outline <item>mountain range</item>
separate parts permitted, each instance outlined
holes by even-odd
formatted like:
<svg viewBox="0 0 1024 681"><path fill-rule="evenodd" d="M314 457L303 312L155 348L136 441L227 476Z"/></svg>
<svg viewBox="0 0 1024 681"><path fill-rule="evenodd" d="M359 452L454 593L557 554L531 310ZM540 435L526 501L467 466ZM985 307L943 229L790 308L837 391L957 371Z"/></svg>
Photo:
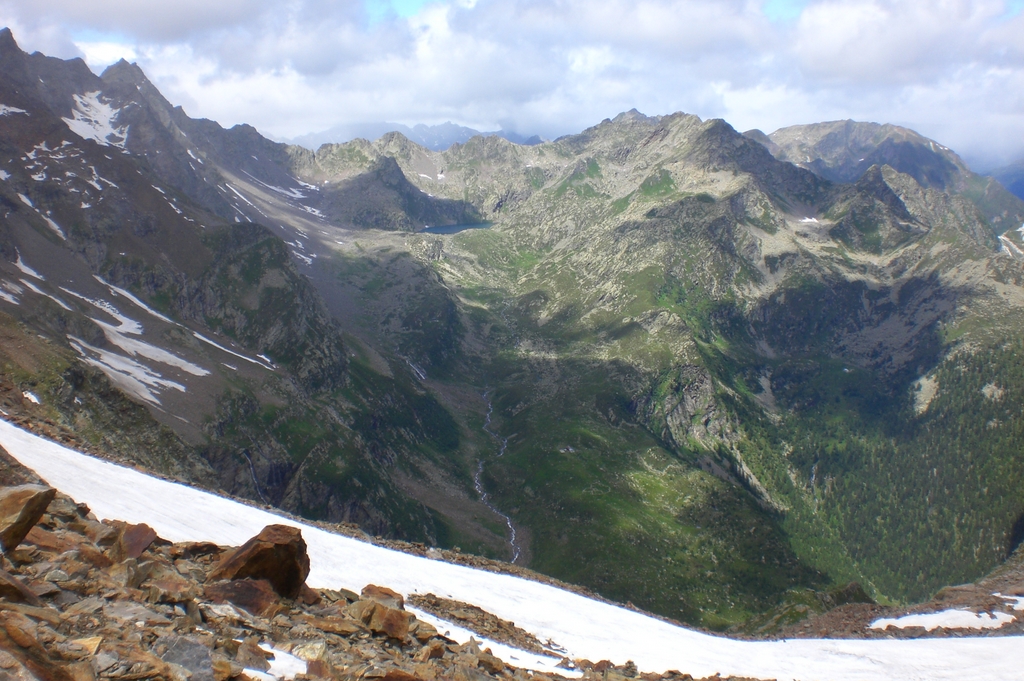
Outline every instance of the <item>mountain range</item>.
<svg viewBox="0 0 1024 681"><path fill-rule="evenodd" d="M483 132L449 122L437 125L418 124L411 127L403 124L386 122L336 126L318 133L311 133L287 140L291 144L315 149L325 144L342 143L356 139L377 140L390 132L398 132L411 141L433 151L442 151L455 144L463 144L477 136L496 136L517 144L528 145L540 144L543 140L537 135L527 136L511 131L500 130L491 132Z"/></svg>
<svg viewBox="0 0 1024 681"><path fill-rule="evenodd" d="M436 152L398 132L311 148L271 142L253 128L193 119L165 99L137 66L120 61L96 77L83 62L25 54L6 29L0 38L0 208L0 406L6 415L49 424L61 438L103 456L320 521L352 523L373 534L502 558L668 617L713 629L760 630L820 611L841 592L861 601L909 602L988 573L1024 540L1024 466L1016 445L1022 432L1024 285L1024 203L992 179L974 174L954 152L903 128L847 121L741 134L724 122L681 113L650 117L633 110L556 141L523 146L497 136L475 136Z"/></svg>

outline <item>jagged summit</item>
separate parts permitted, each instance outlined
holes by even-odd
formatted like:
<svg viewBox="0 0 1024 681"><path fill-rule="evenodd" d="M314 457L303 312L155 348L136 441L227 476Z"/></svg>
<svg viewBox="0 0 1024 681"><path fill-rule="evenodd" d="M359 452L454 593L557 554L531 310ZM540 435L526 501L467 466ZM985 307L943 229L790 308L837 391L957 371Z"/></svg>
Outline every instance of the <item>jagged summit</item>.
<svg viewBox="0 0 1024 681"><path fill-rule="evenodd" d="M17 47L16 41L14 38L13 33L9 27L0 28L0 50L10 49L12 46Z"/></svg>
<svg viewBox="0 0 1024 681"><path fill-rule="evenodd" d="M620 113L613 118L611 122L620 123L630 121L637 121L651 124L655 124L661 121L663 117L661 116L648 116L633 108L628 111Z"/></svg>
<svg viewBox="0 0 1024 681"><path fill-rule="evenodd" d="M130 63L123 58L107 67L100 76L105 82L112 83L128 82L137 85L150 85L150 82L141 68L137 63Z"/></svg>

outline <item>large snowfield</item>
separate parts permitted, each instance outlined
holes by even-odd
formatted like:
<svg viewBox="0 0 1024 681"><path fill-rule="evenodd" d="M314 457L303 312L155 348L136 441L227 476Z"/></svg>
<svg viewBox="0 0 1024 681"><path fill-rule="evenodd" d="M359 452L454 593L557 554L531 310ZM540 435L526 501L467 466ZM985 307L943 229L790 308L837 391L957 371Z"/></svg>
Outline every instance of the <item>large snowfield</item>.
<svg viewBox="0 0 1024 681"><path fill-rule="evenodd" d="M1024 638L1015 636L902 640L798 640L759 642L738 641L703 634L543 584L392 551L276 516L268 512L93 458L36 436L0 419L0 443L10 454L77 501L84 502L101 518L148 524L170 541L204 540L226 545L240 545L268 524L281 523L300 527L308 547L312 569L307 582L315 587L360 589L369 583L387 586L405 594L428 592L474 604L534 634L539 640L555 642L570 658L607 659L620 664L632 659L642 671L660 672L673 669L698 677L719 674L761 678L848 681L940 679L961 680L1024 679ZM529 668L544 668L544 659L502 647L493 650L510 663ZM454 639L469 635L443 624L441 630L451 629Z"/></svg>

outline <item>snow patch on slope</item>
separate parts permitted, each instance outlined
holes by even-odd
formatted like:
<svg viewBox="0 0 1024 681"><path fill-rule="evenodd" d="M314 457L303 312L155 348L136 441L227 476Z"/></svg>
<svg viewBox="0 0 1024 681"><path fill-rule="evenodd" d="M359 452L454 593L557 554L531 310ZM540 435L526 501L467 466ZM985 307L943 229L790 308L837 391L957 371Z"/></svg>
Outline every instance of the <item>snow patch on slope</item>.
<svg viewBox="0 0 1024 681"><path fill-rule="evenodd" d="M75 107L72 111L72 118L61 118L70 129L84 139L91 139L104 146L113 146L124 149L126 144L129 126L116 127L114 122L121 111L100 100L100 92L96 91L82 95L74 95Z"/></svg>
<svg viewBox="0 0 1024 681"><path fill-rule="evenodd" d="M119 322L117 326L95 318L91 318L103 331L108 341L134 357L139 356L177 368L196 377L210 375L209 371L190 362L168 351L135 338L130 338L129 335L140 335L143 331L142 324L123 314L114 306L107 301L88 298L66 288L60 287L66 292L96 307ZM185 387L179 387L183 392Z"/></svg>
<svg viewBox="0 0 1024 681"><path fill-rule="evenodd" d="M62 240L66 240L66 236L62 230L53 219L39 211L28 197L22 193L18 193L18 196L23 203L37 213L48 225Z"/></svg>
<svg viewBox="0 0 1024 681"><path fill-rule="evenodd" d="M274 368L271 362L268 359L266 364L231 350L200 334L193 331L193 335L199 340L208 344L224 352L264 368L272 371Z"/></svg>
<svg viewBox="0 0 1024 681"><path fill-rule="evenodd" d="M15 264L15 265L21 272L38 280L45 281L44 277L26 264L23 260L19 251Z"/></svg>
<svg viewBox="0 0 1024 681"><path fill-rule="evenodd" d="M384 584L405 594L430 592L476 605L534 634L540 640L557 640L571 658L606 659L621 664L632 658L643 672L676 669L699 677L712 675L828 681L934 680L965 681L1020 678L1019 652L1024 641L1020 636L924 639L740 641L700 633L540 583L397 552L338 535L229 500L83 455L0 420L0 444L14 457L103 518L145 522L170 541L202 540L237 546L258 533L266 524L279 523L300 527L312 560L308 582L312 587L358 588L367 583Z"/></svg>
<svg viewBox="0 0 1024 681"><path fill-rule="evenodd" d="M31 282L25 279L20 279L21 283L34 292L39 295L41 295L50 299L65 310L70 312L73 310L69 306L60 299L42 290Z"/></svg>
<svg viewBox="0 0 1024 681"><path fill-rule="evenodd" d="M177 325L177 322L156 311L151 308L138 298L128 291L122 288L113 285L98 276L94 275L95 279L116 294L124 297L130 301L135 305L149 314L160 320L168 323Z"/></svg>
<svg viewBox="0 0 1024 681"><path fill-rule="evenodd" d="M1024 259L1024 252L1009 239L1004 235L1000 235L999 239L1001 246L1001 252L1007 254L1016 259Z"/></svg>
<svg viewBox="0 0 1024 681"><path fill-rule="evenodd" d="M185 393L185 386L168 379L137 361L93 346L80 339L69 336L70 344L79 354L84 362L101 370L116 386L140 399L155 405L160 405L160 400L152 390L175 389Z"/></svg>
<svg viewBox="0 0 1024 681"><path fill-rule="evenodd" d="M869 625L869 629L884 630L890 626L902 629L913 627L922 627L929 631L941 627L949 629L992 629L1001 627L1010 622L1015 621L1015 617L1007 613L998 612L994 613L976 613L968 610L956 609L948 609L941 612L912 614L896 618L880 618Z"/></svg>

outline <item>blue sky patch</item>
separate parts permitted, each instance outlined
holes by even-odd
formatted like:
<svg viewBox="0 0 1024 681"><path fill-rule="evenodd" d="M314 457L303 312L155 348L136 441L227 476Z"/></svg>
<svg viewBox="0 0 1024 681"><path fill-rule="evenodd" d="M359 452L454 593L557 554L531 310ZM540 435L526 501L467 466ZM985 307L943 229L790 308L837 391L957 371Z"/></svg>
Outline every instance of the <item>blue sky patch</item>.
<svg viewBox="0 0 1024 681"><path fill-rule="evenodd" d="M415 16L429 0L364 0L364 5L371 24L376 24L391 16L396 16L406 18Z"/></svg>
<svg viewBox="0 0 1024 681"><path fill-rule="evenodd" d="M765 0L763 7L763 11L766 17L772 21L792 21L798 18L806 5L808 4L808 0Z"/></svg>

